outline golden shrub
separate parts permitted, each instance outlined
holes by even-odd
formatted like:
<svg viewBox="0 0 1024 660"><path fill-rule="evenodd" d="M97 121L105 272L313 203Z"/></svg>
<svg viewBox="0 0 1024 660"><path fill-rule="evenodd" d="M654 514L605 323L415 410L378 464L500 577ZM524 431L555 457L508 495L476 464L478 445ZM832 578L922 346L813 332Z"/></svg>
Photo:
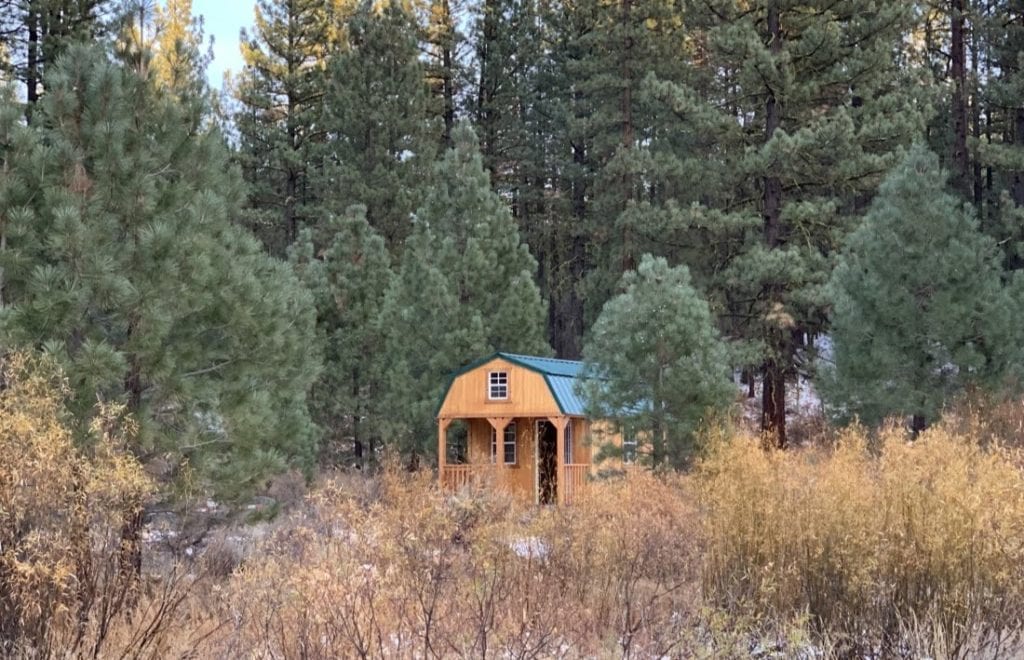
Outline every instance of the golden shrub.
<svg viewBox="0 0 1024 660"><path fill-rule="evenodd" d="M708 598L720 608L751 613L762 621L784 621L806 615L822 638L827 638L843 653L897 653L913 639L942 657L966 657L1018 642L1024 619L1024 476L1016 466L1015 455L994 445L984 449L976 438L958 436L940 426L911 443L899 431L886 432L874 454L868 451L865 433L856 429L847 431L833 451L762 452L752 439L725 443L702 465L701 486L706 542L704 584Z"/></svg>
<svg viewBox="0 0 1024 660"><path fill-rule="evenodd" d="M14 353L0 363L0 568L0 655L42 657L128 653L136 657L161 655L171 612L184 602L189 581L181 572L167 577L153 593L142 590L137 563L141 555L138 536L142 507L152 487L127 445L135 429L121 406L99 405L84 450L77 445L64 405L67 389L58 369L46 359Z"/></svg>

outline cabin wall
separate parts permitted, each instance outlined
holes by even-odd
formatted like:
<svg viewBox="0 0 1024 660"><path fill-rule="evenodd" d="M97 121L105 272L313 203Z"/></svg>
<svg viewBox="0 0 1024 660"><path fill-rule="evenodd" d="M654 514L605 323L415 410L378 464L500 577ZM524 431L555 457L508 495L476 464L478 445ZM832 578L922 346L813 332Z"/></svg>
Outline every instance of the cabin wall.
<svg viewBox="0 0 1024 660"><path fill-rule="evenodd" d="M449 390L439 412L439 417L457 418L478 417L521 417L538 418L558 414L558 406L543 376L530 370L498 358L456 377ZM488 400L488 372L501 370L509 373L509 399L500 401Z"/></svg>
<svg viewBox="0 0 1024 660"><path fill-rule="evenodd" d="M608 446L621 450L623 437L621 432L614 429L612 424L603 420L592 421L583 419L584 430L583 436L589 448L591 461L591 474L596 475L602 472L613 471L621 471L625 467L620 455L603 457L597 462L602 453L602 448Z"/></svg>
<svg viewBox="0 0 1024 660"><path fill-rule="evenodd" d="M534 418L516 418L517 440L516 464L497 463L494 467L496 485L507 490L526 501L533 502L535 498L535 447ZM490 466L491 424L485 419L471 419L467 421L469 429L469 462L476 465ZM503 456L503 446L498 445L499 458Z"/></svg>

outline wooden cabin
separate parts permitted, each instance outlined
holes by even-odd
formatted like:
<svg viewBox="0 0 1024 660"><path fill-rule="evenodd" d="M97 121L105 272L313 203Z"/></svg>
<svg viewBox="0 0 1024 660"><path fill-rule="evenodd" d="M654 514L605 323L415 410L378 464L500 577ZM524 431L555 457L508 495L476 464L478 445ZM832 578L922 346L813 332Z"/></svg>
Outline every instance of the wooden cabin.
<svg viewBox="0 0 1024 660"><path fill-rule="evenodd" d="M622 436L608 431L609 425L586 417L583 401L575 389L582 370L581 362L511 354L499 352L472 363L452 375L438 409L438 448L440 485L449 489L486 485L507 490L525 501L539 504L570 503L578 496L595 470L592 459L596 436L601 442L622 445ZM623 454L627 463L631 456L628 442Z"/></svg>

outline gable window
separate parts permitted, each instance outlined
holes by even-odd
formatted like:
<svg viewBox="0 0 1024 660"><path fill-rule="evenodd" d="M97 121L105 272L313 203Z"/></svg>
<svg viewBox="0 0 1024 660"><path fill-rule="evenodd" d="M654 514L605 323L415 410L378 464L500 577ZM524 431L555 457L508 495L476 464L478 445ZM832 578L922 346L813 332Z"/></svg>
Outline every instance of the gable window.
<svg viewBox="0 0 1024 660"><path fill-rule="evenodd" d="M488 379L488 399L493 400L507 400L509 396L508 372L504 371L496 371L494 372L489 372Z"/></svg>
<svg viewBox="0 0 1024 660"><path fill-rule="evenodd" d="M517 460L516 445L516 426L515 422L510 422L504 429L502 446L501 448L502 462L505 464L516 464ZM497 439L497 434L493 426L491 429L491 462L496 464L499 450Z"/></svg>
<svg viewBox="0 0 1024 660"><path fill-rule="evenodd" d="M627 433L623 435L622 450L622 460L624 464L635 464L637 457L637 441L636 436L631 433Z"/></svg>

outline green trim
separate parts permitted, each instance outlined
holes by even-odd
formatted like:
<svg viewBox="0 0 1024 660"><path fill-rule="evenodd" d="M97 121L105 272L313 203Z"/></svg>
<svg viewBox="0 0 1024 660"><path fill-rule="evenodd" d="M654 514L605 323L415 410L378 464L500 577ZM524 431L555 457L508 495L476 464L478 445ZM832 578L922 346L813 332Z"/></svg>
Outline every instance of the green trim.
<svg viewBox="0 0 1024 660"><path fill-rule="evenodd" d="M549 391L559 410L562 415L566 414L561 402L556 394L547 374L544 374L543 378L549 389Z"/></svg>
<svg viewBox="0 0 1024 660"><path fill-rule="evenodd" d="M542 376L558 409L560 414L566 414L561 402L556 395L552 386L547 372L519 359L513 355L497 351L488 356L473 361L450 374L436 408L434 418L438 417L455 379L496 359L501 359L526 369Z"/></svg>

